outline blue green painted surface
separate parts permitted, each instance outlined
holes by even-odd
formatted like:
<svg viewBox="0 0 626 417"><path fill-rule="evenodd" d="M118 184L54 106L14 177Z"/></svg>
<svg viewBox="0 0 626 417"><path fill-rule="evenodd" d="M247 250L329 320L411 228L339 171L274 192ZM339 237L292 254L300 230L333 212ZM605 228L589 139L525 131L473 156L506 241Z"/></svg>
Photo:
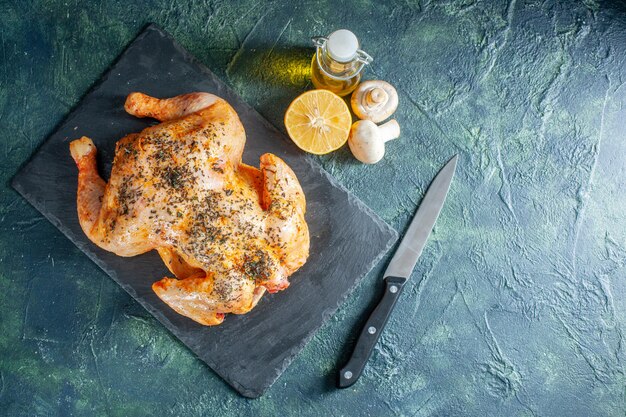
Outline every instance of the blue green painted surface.
<svg viewBox="0 0 626 417"><path fill-rule="evenodd" d="M473 1L371 2L363 1L286 3L249 1L133 2L17 1L0 1L0 143L2 191L0 195L0 415L19 416L249 415L378 416L504 415L513 416L623 416L626 412L624 329L626 322L626 8L621 2L583 1ZM267 394L259 400L242 399L189 352L7 185L10 177L148 21L161 25L280 129L287 104L308 87L309 37L343 27L353 29L376 60L366 76L387 79L399 88L401 104L396 116L403 129L402 138L389 144L384 162L370 167L357 164L346 149L318 159L326 169L399 231L403 231L436 170L455 152L462 158L449 198L421 260L361 380L349 390L334 390L335 370L344 360L363 315L378 297L380 265L309 344Z"/></svg>

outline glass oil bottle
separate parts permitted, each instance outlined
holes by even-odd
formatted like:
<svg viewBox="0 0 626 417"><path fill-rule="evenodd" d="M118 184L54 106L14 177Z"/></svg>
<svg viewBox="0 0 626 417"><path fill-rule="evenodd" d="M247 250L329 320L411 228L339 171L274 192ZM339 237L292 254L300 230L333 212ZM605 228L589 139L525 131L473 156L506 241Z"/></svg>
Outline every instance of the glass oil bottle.
<svg viewBox="0 0 626 417"><path fill-rule="evenodd" d="M329 90L340 96L348 95L356 88L360 81L363 68L374 60L371 56L359 49L359 41L353 33L342 28L332 33L327 37L313 37L312 41L316 47L316 52L313 57L311 67L312 83L316 88Z"/></svg>

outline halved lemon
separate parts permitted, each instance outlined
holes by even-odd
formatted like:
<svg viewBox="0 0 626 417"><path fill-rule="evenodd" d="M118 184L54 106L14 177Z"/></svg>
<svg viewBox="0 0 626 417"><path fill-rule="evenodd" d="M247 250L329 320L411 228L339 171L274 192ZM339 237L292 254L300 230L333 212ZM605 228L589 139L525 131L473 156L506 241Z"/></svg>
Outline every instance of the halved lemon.
<svg viewBox="0 0 626 417"><path fill-rule="evenodd" d="M306 92L299 96L291 103L286 112L284 121L289 136L298 147L307 152L319 155L326 154L339 148L346 143L351 128L352 120L347 104L337 95L327 90L318 89Z"/></svg>

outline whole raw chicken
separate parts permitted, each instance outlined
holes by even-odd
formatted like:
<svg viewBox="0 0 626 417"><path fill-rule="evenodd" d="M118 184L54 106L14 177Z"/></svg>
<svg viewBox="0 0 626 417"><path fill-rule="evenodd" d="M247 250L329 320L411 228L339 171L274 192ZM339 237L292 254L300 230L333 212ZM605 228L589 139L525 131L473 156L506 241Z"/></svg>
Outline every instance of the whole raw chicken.
<svg viewBox="0 0 626 417"><path fill-rule="evenodd" d="M192 93L168 99L158 99L139 93L131 93L126 100L125 109L130 115L155 118L163 123L126 136L117 142L113 167L108 185L100 178L96 166L96 147L87 136L70 143L70 151L79 169L77 199L78 215L81 227L90 240L104 249L126 257L156 249L175 278L164 278L151 285L156 294L175 311L205 325L217 325L223 321L225 313L243 314L251 310L266 290L273 292L285 289L289 284L287 278L305 263L309 250L309 233L305 218L305 196L293 171L275 155L265 154L260 157L260 170L242 163L241 159L246 137L243 127L235 111L225 100L209 93Z"/></svg>

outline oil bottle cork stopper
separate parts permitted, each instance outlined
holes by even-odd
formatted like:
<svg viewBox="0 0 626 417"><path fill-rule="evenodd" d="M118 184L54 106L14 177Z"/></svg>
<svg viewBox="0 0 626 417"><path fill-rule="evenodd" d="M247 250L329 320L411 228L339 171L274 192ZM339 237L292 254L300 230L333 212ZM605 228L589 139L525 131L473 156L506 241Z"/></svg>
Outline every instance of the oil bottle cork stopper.
<svg viewBox="0 0 626 417"><path fill-rule="evenodd" d="M350 30L342 29L334 32L328 36L327 49L328 52L333 59L340 62L349 62L355 58L359 47L359 43L357 37Z"/></svg>

